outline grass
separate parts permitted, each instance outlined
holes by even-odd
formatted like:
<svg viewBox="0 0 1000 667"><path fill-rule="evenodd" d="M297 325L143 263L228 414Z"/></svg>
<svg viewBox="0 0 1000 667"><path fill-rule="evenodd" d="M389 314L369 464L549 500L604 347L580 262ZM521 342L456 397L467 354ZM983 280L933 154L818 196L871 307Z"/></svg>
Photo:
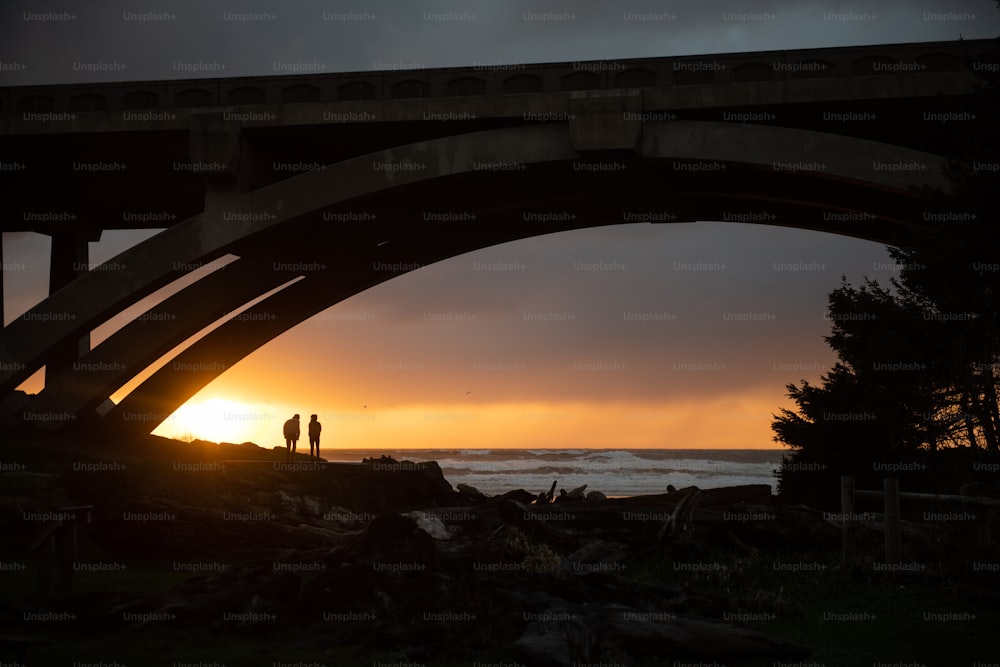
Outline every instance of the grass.
<svg viewBox="0 0 1000 667"><path fill-rule="evenodd" d="M730 611L773 614L773 620L745 622L747 627L811 647L813 655L802 663L762 660L740 663L749 667L791 667L795 665L833 667L894 665L945 667L996 662L1000 647L996 632L1000 613L985 600L971 600L960 593L956 582L940 577L883 574L867 566L852 573L842 570L829 554L804 553L776 558L765 555L745 557L722 553L700 561L709 566L702 571L689 571L666 555L648 555L631 566L624 575L643 582L690 586L695 589L719 593L733 602ZM152 623L112 633L62 629L55 624L35 636L47 637L53 644L31 648L29 664L71 665L75 662L132 665L187 663L217 664L229 667L272 667L278 663L341 666L405 663L400 657L368 647L334 645L321 634L297 627L250 632L171 628L169 623ZM156 594L191 576L154 563L140 563L114 574L76 572L73 595L96 591L119 591L137 594ZM30 570L5 582L4 599L9 601L34 596L34 570ZM968 620L945 621L924 619L924 612L950 612L976 615ZM511 662L510 656L499 653L478 657L481 664ZM423 664L445 667L470 663L426 660ZM860 620L840 620L836 614L868 614ZM674 661L646 662L641 665L675 665ZM804 571L787 571L790 565Z"/></svg>
<svg viewBox="0 0 1000 667"><path fill-rule="evenodd" d="M780 564L803 563L812 571L782 571L774 557L741 558L728 555L703 560L719 567L701 572L680 571L668 557L649 557L629 570L626 576L652 583L688 584L699 589L721 593L733 600L733 610L772 614L768 620L741 623L747 627L810 647L814 655L802 664L829 667L855 667L899 664L948 667L996 662L1000 652L1000 641L996 633L1000 615L995 605L961 595L953 581L908 574L886 574L869 569L847 572L827 555L805 554L781 558ZM953 612L966 620L925 620L924 613ZM760 660L742 663L754 667L801 664Z"/></svg>
<svg viewBox="0 0 1000 667"><path fill-rule="evenodd" d="M83 636L61 638L61 643L35 649L31 654L33 664L54 665L72 665L79 663L134 665L170 665L180 663L211 665L215 663L229 667L269 667L283 663L335 667L349 667L355 665L370 667L378 657L351 647L325 647L321 650L309 645L314 639L302 632L289 632L239 637L201 632L173 631L154 626L96 639ZM389 656L382 656L382 662L396 661Z"/></svg>

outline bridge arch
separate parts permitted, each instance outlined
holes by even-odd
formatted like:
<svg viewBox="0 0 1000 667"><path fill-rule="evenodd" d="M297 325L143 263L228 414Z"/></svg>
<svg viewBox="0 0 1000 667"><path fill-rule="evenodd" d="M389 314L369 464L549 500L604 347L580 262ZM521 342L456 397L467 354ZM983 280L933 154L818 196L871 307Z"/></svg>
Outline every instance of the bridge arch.
<svg viewBox="0 0 1000 667"><path fill-rule="evenodd" d="M120 98L120 110L131 110L154 109L159 106L159 96L155 93L151 91L144 91L140 90L127 93Z"/></svg>
<svg viewBox="0 0 1000 667"><path fill-rule="evenodd" d="M213 99L213 95L211 91L198 88L190 88L175 93L174 100L175 106L184 107L206 107L211 106Z"/></svg>
<svg viewBox="0 0 1000 667"><path fill-rule="evenodd" d="M226 99L228 104L233 105L247 105L264 104L266 101L266 91L262 88L255 86L242 86L228 91Z"/></svg>
<svg viewBox="0 0 1000 667"><path fill-rule="evenodd" d="M85 93L70 98L68 107L71 112L103 111L107 109L107 99L105 96L92 93Z"/></svg>
<svg viewBox="0 0 1000 667"><path fill-rule="evenodd" d="M531 93L542 92L544 88L544 80L539 76L531 74L518 74L507 77L503 81L503 93Z"/></svg>
<svg viewBox="0 0 1000 667"><path fill-rule="evenodd" d="M377 95L376 87L368 81L355 81L339 85L336 90L337 96L337 100L342 101L365 100L375 100Z"/></svg>
<svg viewBox="0 0 1000 667"><path fill-rule="evenodd" d="M42 113L54 111L55 105L54 100L50 97L41 95L34 95L22 98L17 102L16 109L18 113Z"/></svg>
<svg viewBox="0 0 1000 667"><path fill-rule="evenodd" d="M31 410L88 410L150 362L149 356L169 349L217 319L296 276L260 270L290 227L315 230L318 215L326 211L385 203L378 224L364 224L345 248L342 271L308 275L276 293L260 306L283 314L277 321L233 320L212 332L150 378L119 405L110 416L149 430L229 365L194 362L222 354L242 358L287 329L347 297L415 267L489 245L559 230L603 225L624 209L675 211L673 222L716 218L726 209L750 211L763 205L788 217L762 222L819 229L885 241L894 226L916 223L916 199L907 188L921 184L942 185L939 158L912 150L818 132L735 123L649 121L644 124L635 152L609 159L623 166L619 178L596 178L589 165L602 165L577 151L565 123L551 123L460 135L394 148L327 166L243 195L230 195L223 202L228 210L246 211L248 215L221 225L222 209L212 208L114 257L114 263L129 268L130 282L100 270L88 272L5 328L0 344L4 389L8 392L41 366L49 350L95 327L179 274L180 269L231 252L242 257L231 268L207 277L178 294L176 304L198 302L199 290L212 289L214 308L191 309L176 326L142 330L141 321L131 324L87 355L92 360L112 358L142 341L135 365L96 381L85 371L68 370L37 396ZM451 234L447 243L415 229L399 212L449 192L458 204L483 201L485 231L474 235ZM520 206L549 207L587 200L586 215L554 225L510 224L513 191ZM878 211L878 221L854 226L837 218L823 222L821 211ZM927 170L914 173L872 168L876 162L927 164ZM703 169L691 165L718 165L726 187L697 180ZM129 414L149 414L151 419L125 419ZM399 269L376 271L376 262ZM482 187L499 180L511 187ZM206 368L196 378L189 368Z"/></svg>
<svg viewBox="0 0 1000 667"><path fill-rule="evenodd" d="M394 83L390 89L392 99L426 97L430 97L430 85L427 81L415 79L408 79Z"/></svg>
<svg viewBox="0 0 1000 667"><path fill-rule="evenodd" d="M281 90L281 104L294 103L302 103L319 102L321 98L321 91L319 87L306 84L298 84L286 87Z"/></svg>
<svg viewBox="0 0 1000 667"><path fill-rule="evenodd" d="M446 86L446 91L449 96L476 95L481 95L486 94L487 88L487 84L485 80L477 77L466 76L449 81Z"/></svg>
<svg viewBox="0 0 1000 667"><path fill-rule="evenodd" d="M560 90L566 91L573 90L583 90L592 89L600 87L601 79L601 75L593 71L581 70L564 75L560 79Z"/></svg>

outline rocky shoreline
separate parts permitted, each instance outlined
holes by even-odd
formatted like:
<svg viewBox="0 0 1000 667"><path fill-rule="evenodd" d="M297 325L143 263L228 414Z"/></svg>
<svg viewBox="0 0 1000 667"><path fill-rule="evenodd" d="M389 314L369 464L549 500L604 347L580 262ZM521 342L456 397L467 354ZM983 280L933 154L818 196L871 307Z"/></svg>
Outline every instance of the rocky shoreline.
<svg viewBox="0 0 1000 667"><path fill-rule="evenodd" d="M624 576L631 564L655 556L687 567L708 566L718 551L775 555L806 549L836 553L840 531L818 511L778 505L765 485L706 490L690 488L653 496L609 499L582 491L540 500L537 490L518 490L490 498L468 487L455 491L436 465L385 458L350 464L275 461L263 449L263 460L103 461L51 473L3 472L2 519L8 536L1 560L25 565L21 578L42 574L45 535L54 523L78 522L71 589L24 587L21 595L4 595L0 616L15 653L18 639L63 642L62 633L189 633L209 642L222 637L276 638L292 630L310 638L301 648L319 664L347 664L328 657L348 646L358 655L378 655L401 664L468 664L489 655L513 665L572 667L587 663L633 665L675 661L733 664L755 659L804 660L810 648L748 627L763 607L682 584L651 584ZM175 583L152 592L120 584L129 569L170 574ZM66 614L73 615L73 624L39 623Z"/></svg>

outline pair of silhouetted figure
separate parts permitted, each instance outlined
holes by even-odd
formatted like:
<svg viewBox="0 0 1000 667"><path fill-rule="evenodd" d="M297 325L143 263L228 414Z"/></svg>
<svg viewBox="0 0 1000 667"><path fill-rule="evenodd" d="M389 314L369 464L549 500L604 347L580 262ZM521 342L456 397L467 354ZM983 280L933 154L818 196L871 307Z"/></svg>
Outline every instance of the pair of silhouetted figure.
<svg viewBox="0 0 1000 667"><path fill-rule="evenodd" d="M286 441L287 460L292 461L294 458L297 442L300 436L300 414L295 414L292 418L286 421L283 428L283 434ZM308 433L310 445L310 457L320 458L320 436L322 429L321 425L316 414L312 414L311 419L308 425Z"/></svg>

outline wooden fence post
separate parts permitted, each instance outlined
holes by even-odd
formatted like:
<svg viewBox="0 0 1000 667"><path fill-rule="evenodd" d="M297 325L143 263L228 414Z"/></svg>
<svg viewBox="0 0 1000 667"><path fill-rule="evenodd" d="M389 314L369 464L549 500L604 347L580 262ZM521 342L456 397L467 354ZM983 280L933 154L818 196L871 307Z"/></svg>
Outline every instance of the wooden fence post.
<svg viewBox="0 0 1000 667"><path fill-rule="evenodd" d="M853 568L855 560L855 481L853 476L841 476L841 516L842 538L842 563L844 567Z"/></svg>
<svg viewBox="0 0 1000 667"><path fill-rule="evenodd" d="M884 500L885 557L886 563L899 563L902 559L901 534L901 520L899 486L898 478L889 477L884 479L884 486L883 490Z"/></svg>
<svg viewBox="0 0 1000 667"><path fill-rule="evenodd" d="M57 553L55 542L55 537L53 533L49 533L43 539L38 550L37 563L38 561L38 590L43 593L52 593L55 589L58 576Z"/></svg>
<svg viewBox="0 0 1000 667"><path fill-rule="evenodd" d="M74 564L77 558L78 544L78 533L77 520L73 518L63 524L55 533L53 537L55 546L57 564L58 588L67 591L72 589L73 582Z"/></svg>

